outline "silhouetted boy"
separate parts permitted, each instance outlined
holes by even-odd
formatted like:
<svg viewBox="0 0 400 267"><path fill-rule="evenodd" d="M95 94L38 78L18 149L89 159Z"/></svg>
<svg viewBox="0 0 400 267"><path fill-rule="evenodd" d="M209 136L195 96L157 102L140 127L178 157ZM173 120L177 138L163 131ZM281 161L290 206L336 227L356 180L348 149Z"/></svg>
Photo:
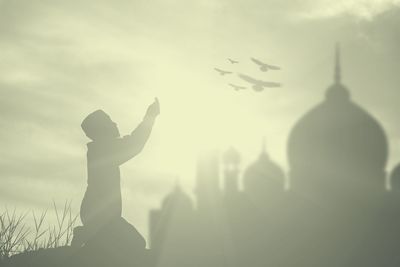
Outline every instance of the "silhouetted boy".
<svg viewBox="0 0 400 267"><path fill-rule="evenodd" d="M131 134L120 138L120 134L116 124L103 110L98 110L88 115L82 122L81 127L85 133L92 141L87 144L87 169L88 173L87 188L81 206L80 214L81 220L84 226L75 230L74 235L74 244L81 245L91 239L96 239L96 235L104 235L106 230L111 235L110 231L120 231L123 229L110 229L112 228L131 227L131 231L135 232L139 235L134 227L128 224L125 220L121 218L122 207L120 181L120 171L119 166L126 162L141 152L150 135L155 119L160 114L158 99L155 99L154 103L149 106L143 120Z"/></svg>

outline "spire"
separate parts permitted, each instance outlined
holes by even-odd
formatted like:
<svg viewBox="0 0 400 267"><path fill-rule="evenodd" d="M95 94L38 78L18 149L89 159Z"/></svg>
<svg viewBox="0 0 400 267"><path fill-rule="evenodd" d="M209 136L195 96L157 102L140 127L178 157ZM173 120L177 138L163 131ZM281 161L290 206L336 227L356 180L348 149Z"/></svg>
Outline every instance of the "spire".
<svg viewBox="0 0 400 267"><path fill-rule="evenodd" d="M340 44L338 43L336 43L335 52L335 64L334 81L336 83L341 83L341 71L340 54Z"/></svg>
<svg viewBox="0 0 400 267"><path fill-rule="evenodd" d="M264 154L265 156L266 152L266 140L265 135L262 139L262 147L261 154Z"/></svg>
<svg viewBox="0 0 400 267"><path fill-rule="evenodd" d="M265 135L262 140L262 146L261 151L260 158L263 157L267 157L268 159L268 154L266 150L266 140Z"/></svg>
<svg viewBox="0 0 400 267"><path fill-rule="evenodd" d="M334 82L328 89L325 94L325 99L331 101L329 102L335 103L338 101L346 101L350 99L351 97L349 90L342 84L341 79L341 65L340 48L340 44L336 42L335 51L335 56L334 77Z"/></svg>

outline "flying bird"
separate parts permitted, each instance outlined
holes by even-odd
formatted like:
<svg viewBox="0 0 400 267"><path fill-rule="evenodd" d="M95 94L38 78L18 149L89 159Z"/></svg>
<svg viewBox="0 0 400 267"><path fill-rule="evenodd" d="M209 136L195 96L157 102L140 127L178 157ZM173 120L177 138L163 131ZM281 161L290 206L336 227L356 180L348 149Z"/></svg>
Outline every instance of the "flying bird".
<svg viewBox="0 0 400 267"><path fill-rule="evenodd" d="M233 72L223 70L216 68L214 68L219 74L223 76L223 75L230 74Z"/></svg>
<svg viewBox="0 0 400 267"><path fill-rule="evenodd" d="M229 83L230 86L234 88L235 91L243 90L248 89L246 87L233 84Z"/></svg>
<svg viewBox="0 0 400 267"><path fill-rule="evenodd" d="M239 77L245 81L252 84L252 89L257 92L263 91L265 88L263 87L280 87L281 85L280 83L264 81L253 78L247 75L242 74L238 74Z"/></svg>
<svg viewBox="0 0 400 267"><path fill-rule="evenodd" d="M235 64L239 63L239 62L230 58L228 58L228 60L231 64Z"/></svg>
<svg viewBox="0 0 400 267"><path fill-rule="evenodd" d="M278 66L271 65L261 62L261 61L254 58L251 58L251 59L255 64L259 65L261 71L265 72L269 70L279 70L282 69Z"/></svg>

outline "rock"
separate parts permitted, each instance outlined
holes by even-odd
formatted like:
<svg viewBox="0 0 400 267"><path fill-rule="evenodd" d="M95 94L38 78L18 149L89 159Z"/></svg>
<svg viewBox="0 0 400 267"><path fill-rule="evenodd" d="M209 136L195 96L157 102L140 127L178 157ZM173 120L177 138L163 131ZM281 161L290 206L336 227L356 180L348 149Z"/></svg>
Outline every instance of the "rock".
<svg viewBox="0 0 400 267"><path fill-rule="evenodd" d="M148 253L146 249L146 242L142 235L137 231L135 227L130 224L123 218L119 218L112 221L97 232L89 237L84 233L84 229L79 230L84 237L86 235L84 244L81 250L82 250L83 261L95 261L87 264L105 265L110 264L114 266L125 266L125 262L135 266L138 264L147 266L148 257Z"/></svg>
<svg viewBox="0 0 400 267"><path fill-rule="evenodd" d="M74 230L74 237L73 246L69 246L49 249L42 249L35 251L18 254L13 256L1 263L1 267L84 267L89 267L93 266L100 267L124 267L133 266L148 267L152 266L153 260L150 251L146 249L146 243L144 238L136 229L123 218L118 218L108 224L100 229L94 234L89 234L91 231L85 227L79 227Z"/></svg>
<svg viewBox="0 0 400 267"><path fill-rule="evenodd" d="M74 259L79 252L70 247L62 247L46 249L40 249L36 251L22 252L24 253L17 254L4 261L2 266L7 267L45 267L49 266L56 267L63 267L70 266L71 259Z"/></svg>

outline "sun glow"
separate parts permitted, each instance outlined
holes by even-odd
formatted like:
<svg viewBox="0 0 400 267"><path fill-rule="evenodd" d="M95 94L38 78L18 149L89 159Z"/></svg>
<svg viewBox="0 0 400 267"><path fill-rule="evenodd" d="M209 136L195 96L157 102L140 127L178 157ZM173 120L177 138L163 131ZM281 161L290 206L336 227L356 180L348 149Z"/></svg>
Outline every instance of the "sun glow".
<svg viewBox="0 0 400 267"><path fill-rule="evenodd" d="M198 154L207 150L213 150L222 151L231 146L240 146L247 143L254 138L254 133L259 131L259 126L256 120L252 119L251 113L254 112L248 102L249 98L248 92L236 92L229 88L214 88L216 87L181 93L179 99L167 96L162 98L163 107L162 116L158 122L158 133L160 140L159 152L161 153L160 159L170 171L178 171L187 166L192 166ZM194 171L191 167L190 170L182 170L185 172Z"/></svg>

